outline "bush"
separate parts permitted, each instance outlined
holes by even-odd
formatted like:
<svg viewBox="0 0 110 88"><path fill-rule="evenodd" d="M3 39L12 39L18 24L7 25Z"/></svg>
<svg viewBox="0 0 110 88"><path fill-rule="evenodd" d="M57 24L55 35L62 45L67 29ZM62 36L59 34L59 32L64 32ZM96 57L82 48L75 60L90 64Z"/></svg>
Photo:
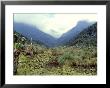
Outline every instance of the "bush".
<svg viewBox="0 0 110 88"><path fill-rule="evenodd" d="M63 55L58 58L58 62L62 64L64 64L65 61L68 61L74 59L74 55L69 52L65 52Z"/></svg>

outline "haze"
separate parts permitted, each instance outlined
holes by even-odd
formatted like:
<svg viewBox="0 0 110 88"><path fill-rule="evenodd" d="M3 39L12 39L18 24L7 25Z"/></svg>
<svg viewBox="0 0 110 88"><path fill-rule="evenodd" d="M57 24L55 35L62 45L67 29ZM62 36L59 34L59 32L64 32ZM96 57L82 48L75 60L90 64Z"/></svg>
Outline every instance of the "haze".
<svg viewBox="0 0 110 88"><path fill-rule="evenodd" d="M17 22L24 23L35 26L35 27L44 32L56 38L58 38L63 34L70 30L71 30L71 28L75 27L79 21L84 20L90 22L95 22L97 21L96 14L57 14L52 13L48 14L14 14L14 21Z"/></svg>

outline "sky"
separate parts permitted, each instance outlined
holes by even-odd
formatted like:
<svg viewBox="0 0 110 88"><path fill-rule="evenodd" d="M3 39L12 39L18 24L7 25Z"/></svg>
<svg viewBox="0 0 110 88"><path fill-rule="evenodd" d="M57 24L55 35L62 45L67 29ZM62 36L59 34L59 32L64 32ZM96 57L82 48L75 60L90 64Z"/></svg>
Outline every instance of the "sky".
<svg viewBox="0 0 110 88"><path fill-rule="evenodd" d="M20 22L35 26L36 27L40 30L56 38L62 37L61 36L61 35L67 32L77 25L77 22L84 20L90 22L96 22L97 20L96 14L57 14L53 13L41 14L37 13L39 14L14 14L14 22Z"/></svg>

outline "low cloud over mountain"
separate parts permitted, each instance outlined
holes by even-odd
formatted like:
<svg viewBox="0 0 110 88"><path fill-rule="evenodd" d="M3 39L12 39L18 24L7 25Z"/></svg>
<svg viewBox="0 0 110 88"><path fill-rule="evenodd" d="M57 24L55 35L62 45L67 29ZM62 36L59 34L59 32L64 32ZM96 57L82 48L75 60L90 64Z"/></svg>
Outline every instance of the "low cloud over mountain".
<svg viewBox="0 0 110 88"><path fill-rule="evenodd" d="M14 30L19 33L28 38L28 39L32 39L31 38L35 41L39 41L46 45L47 46L51 47L60 45L65 44L71 40L74 41L79 34L87 28L92 25L93 25L93 21L91 24L91 22L83 21L79 21L76 26L71 29L67 32L63 34L60 38L56 38L48 34L41 31L37 28L31 25L23 23L14 22Z"/></svg>

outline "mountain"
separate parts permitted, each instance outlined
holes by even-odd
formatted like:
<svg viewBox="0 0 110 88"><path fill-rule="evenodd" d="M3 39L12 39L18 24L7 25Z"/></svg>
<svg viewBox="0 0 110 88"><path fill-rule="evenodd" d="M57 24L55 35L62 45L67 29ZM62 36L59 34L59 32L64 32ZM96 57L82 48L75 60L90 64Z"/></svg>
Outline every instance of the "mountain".
<svg viewBox="0 0 110 88"><path fill-rule="evenodd" d="M81 32L87 28L88 27L92 25L94 23L90 23L86 21L79 21L76 26L66 33L65 33L57 40L58 44L58 45L65 44L71 40L74 41L75 39L79 34Z"/></svg>
<svg viewBox="0 0 110 88"><path fill-rule="evenodd" d="M34 41L39 42L49 47L53 47L61 45L64 45L71 41L73 41L70 43L73 43L79 35L79 34L85 30L88 30L86 29L92 25L94 24L86 21L79 21L76 26L69 31L65 33L59 38L57 39L48 34L45 33L41 31L37 28L31 25L23 23L14 22L14 30L24 36L30 40L32 39Z"/></svg>
<svg viewBox="0 0 110 88"><path fill-rule="evenodd" d="M21 34L15 31L14 32L14 43L29 44L31 44L31 43L35 45L38 44L43 46L44 44L42 42L38 41L33 41L35 40L32 41L27 38Z"/></svg>
<svg viewBox="0 0 110 88"><path fill-rule="evenodd" d="M66 44L70 45L74 45L82 47L84 46L88 47L86 46L90 47L88 46L97 46L97 23L94 23L94 24L90 26L80 33L75 39L71 40Z"/></svg>
<svg viewBox="0 0 110 88"><path fill-rule="evenodd" d="M31 40L31 37L33 41L38 41L43 43L47 46L52 47L55 43L56 39L53 37L41 31L37 28L33 26L26 24L22 23L14 22L14 30L19 33L26 37L30 40Z"/></svg>

